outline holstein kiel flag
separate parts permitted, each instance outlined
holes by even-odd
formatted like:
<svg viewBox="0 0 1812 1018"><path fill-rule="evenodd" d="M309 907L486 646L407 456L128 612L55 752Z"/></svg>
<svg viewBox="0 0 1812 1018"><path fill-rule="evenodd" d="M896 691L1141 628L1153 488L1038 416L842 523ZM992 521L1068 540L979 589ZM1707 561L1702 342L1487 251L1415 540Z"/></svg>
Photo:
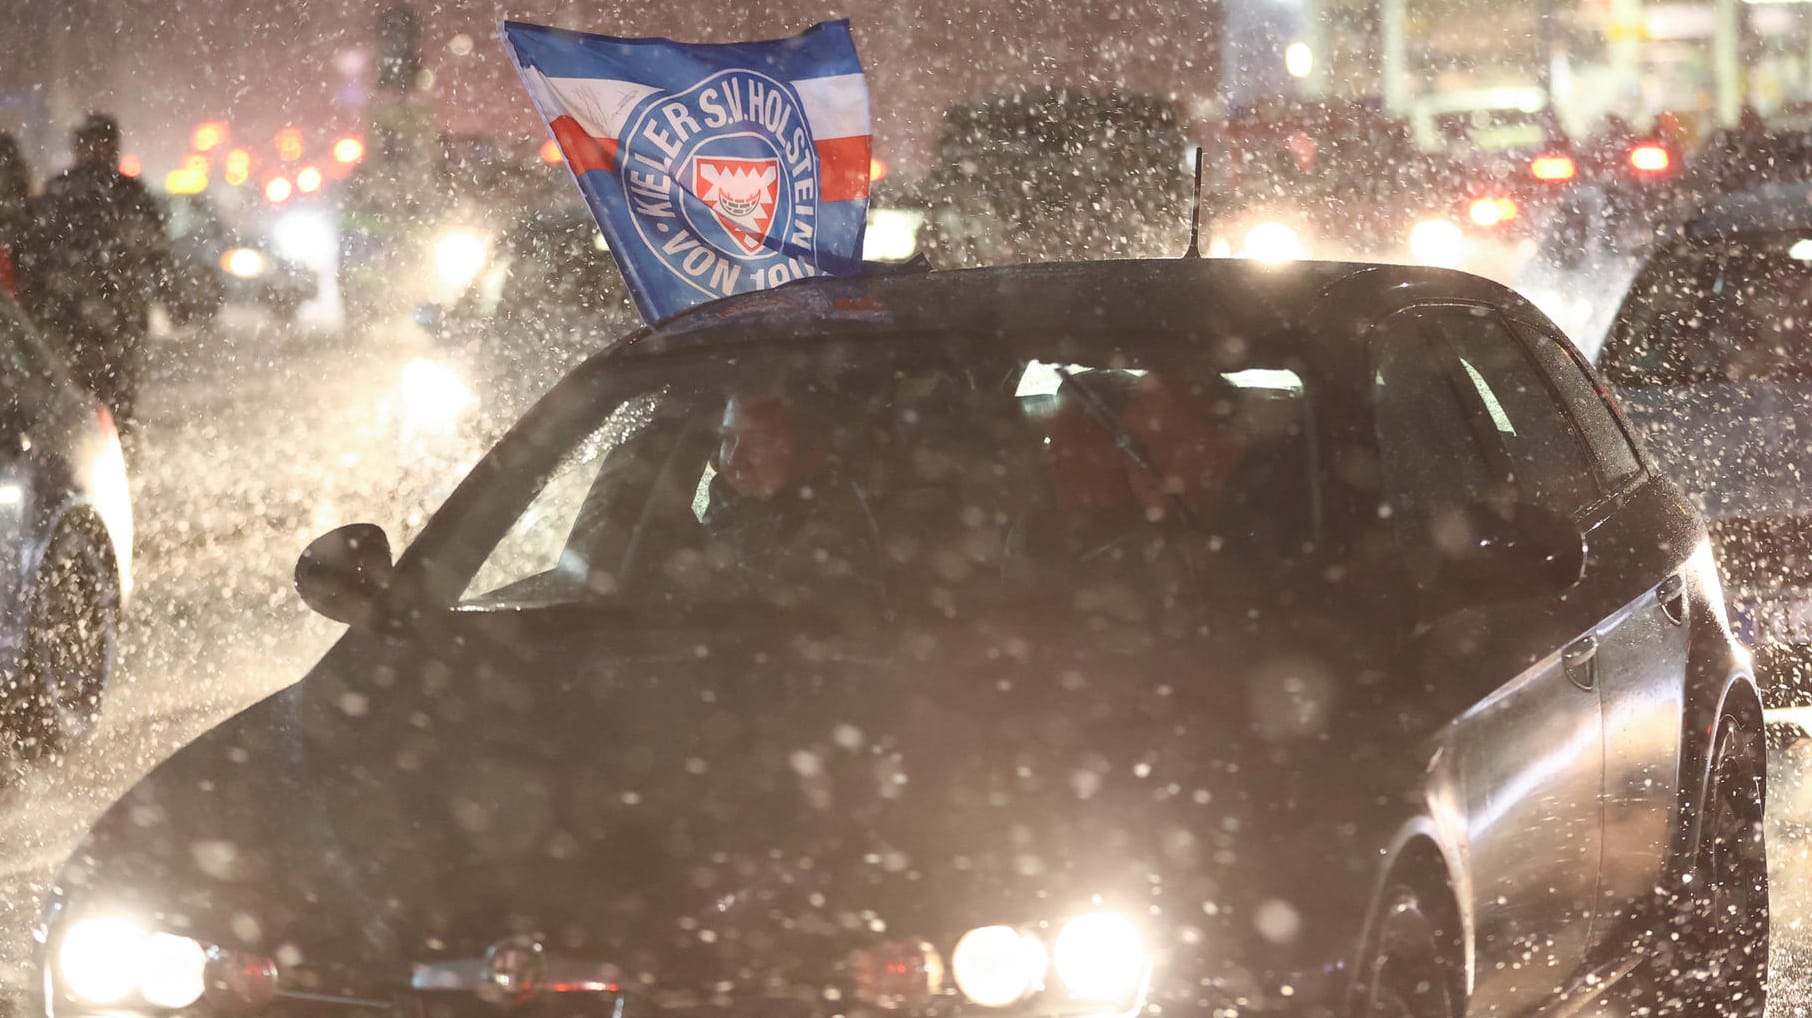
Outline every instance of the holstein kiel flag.
<svg viewBox="0 0 1812 1018"><path fill-rule="evenodd" d="M871 130L867 90L847 21L834 21L778 41L730 44L684 44L665 39L621 39L512 22L503 23L503 37L532 100L549 125L616 258L645 319L657 322L701 302L819 274L850 274L859 270L869 185Z"/></svg>

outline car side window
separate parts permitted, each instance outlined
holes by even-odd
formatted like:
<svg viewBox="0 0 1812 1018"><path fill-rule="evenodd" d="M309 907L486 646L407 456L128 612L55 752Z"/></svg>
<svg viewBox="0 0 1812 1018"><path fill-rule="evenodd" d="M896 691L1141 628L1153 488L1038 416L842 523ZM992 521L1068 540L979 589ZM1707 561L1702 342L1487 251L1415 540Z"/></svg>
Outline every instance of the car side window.
<svg viewBox="0 0 1812 1018"><path fill-rule="evenodd" d="M1515 322L1514 327L1526 342L1535 359L1554 381L1596 457L1608 488L1616 491L1641 472L1640 460L1625 428L1619 423L1606 395L1561 341L1546 331L1522 322Z"/></svg>
<svg viewBox="0 0 1812 1018"><path fill-rule="evenodd" d="M1493 470L1468 421L1468 415L1416 313L1396 316L1382 326L1372 349L1372 403L1377 434L1384 503L1380 511L1389 514L1400 538L1419 528L1435 508L1461 506L1487 499L1494 489Z"/></svg>
<svg viewBox="0 0 1812 1018"><path fill-rule="evenodd" d="M1479 410L1501 448L1520 498L1564 515L1576 515L1601 495L1592 453L1553 387L1497 314L1474 308L1453 308L1429 314L1425 320L1452 352L1462 388L1475 400L1475 421Z"/></svg>
<svg viewBox="0 0 1812 1018"><path fill-rule="evenodd" d="M538 495L487 557L459 599L462 604L531 601L542 586L556 586L564 575L585 575L585 563L576 561L580 536L597 539L596 507L600 499L599 485L636 473L631 466L639 447L637 440L649 427L658 395L650 395L621 405L589 438L575 446L547 476Z"/></svg>

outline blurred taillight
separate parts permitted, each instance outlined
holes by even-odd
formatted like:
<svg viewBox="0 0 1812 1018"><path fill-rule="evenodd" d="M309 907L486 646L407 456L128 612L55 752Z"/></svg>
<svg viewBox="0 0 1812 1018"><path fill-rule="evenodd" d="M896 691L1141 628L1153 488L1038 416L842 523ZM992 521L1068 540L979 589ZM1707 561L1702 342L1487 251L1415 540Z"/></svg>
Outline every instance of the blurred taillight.
<svg viewBox="0 0 1812 1018"><path fill-rule="evenodd" d="M941 955L927 943L916 941L898 941L880 944L855 952L851 960L858 996L866 1002L890 1009L918 1004L943 991L945 972Z"/></svg>
<svg viewBox="0 0 1812 1018"><path fill-rule="evenodd" d="M1468 210L1468 216L1474 224L1483 227L1493 227L1516 218L1519 212L1518 204L1512 199L1507 197L1483 197L1472 201Z"/></svg>
<svg viewBox="0 0 1812 1018"><path fill-rule="evenodd" d="M1642 143L1631 147L1628 156L1628 162L1631 168L1641 173L1660 173L1668 171L1672 164L1672 157L1666 147L1653 143Z"/></svg>
<svg viewBox="0 0 1812 1018"><path fill-rule="evenodd" d="M1571 180L1576 176L1577 168L1573 159L1565 155L1554 154L1539 156L1533 159L1530 166L1530 173L1535 179L1551 182L1562 182Z"/></svg>

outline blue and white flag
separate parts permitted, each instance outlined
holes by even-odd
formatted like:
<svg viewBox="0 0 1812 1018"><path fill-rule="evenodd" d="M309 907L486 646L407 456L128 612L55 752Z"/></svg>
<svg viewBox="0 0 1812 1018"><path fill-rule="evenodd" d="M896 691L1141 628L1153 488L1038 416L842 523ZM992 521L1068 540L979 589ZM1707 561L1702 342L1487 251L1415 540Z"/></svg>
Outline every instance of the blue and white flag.
<svg viewBox="0 0 1812 1018"><path fill-rule="evenodd" d="M687 44L665 39L621 39L513 22L502 25L503 40L535 105L552 131L625 276L643 318L656 323L699 303L815 275L858 274L870 178L871 130L867 88L847 21L833 21L778 41L726 44Z"/></svg>

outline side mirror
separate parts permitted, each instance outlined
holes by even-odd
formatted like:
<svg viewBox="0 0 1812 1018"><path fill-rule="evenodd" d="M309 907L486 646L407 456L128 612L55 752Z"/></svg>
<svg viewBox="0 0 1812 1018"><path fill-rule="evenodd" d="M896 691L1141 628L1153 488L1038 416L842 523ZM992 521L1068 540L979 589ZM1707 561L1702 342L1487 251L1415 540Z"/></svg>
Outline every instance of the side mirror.
<svg viewBox="0 0 1812 1018"><path fill-rule="evenodd" d="M340 527L312 541L299 558L295 573L295 586L304 603L325 617L357 627L369 626L375 622L375 614L392 581L394 568L389 542L383 529L375 524L359 523Z"/></svg>
<svg viewBox="0 0 1812 1018"><path fill-rule="evenodd" d="M1440 514L1433 522L1433 537L1442 557L1442 587L1457 591L1470 601L1495 601L1569 590L1581 581L1586 561L1585 537L1570 519L1536 505L1516 502L1507 506L1478 503Z"/></svg>

